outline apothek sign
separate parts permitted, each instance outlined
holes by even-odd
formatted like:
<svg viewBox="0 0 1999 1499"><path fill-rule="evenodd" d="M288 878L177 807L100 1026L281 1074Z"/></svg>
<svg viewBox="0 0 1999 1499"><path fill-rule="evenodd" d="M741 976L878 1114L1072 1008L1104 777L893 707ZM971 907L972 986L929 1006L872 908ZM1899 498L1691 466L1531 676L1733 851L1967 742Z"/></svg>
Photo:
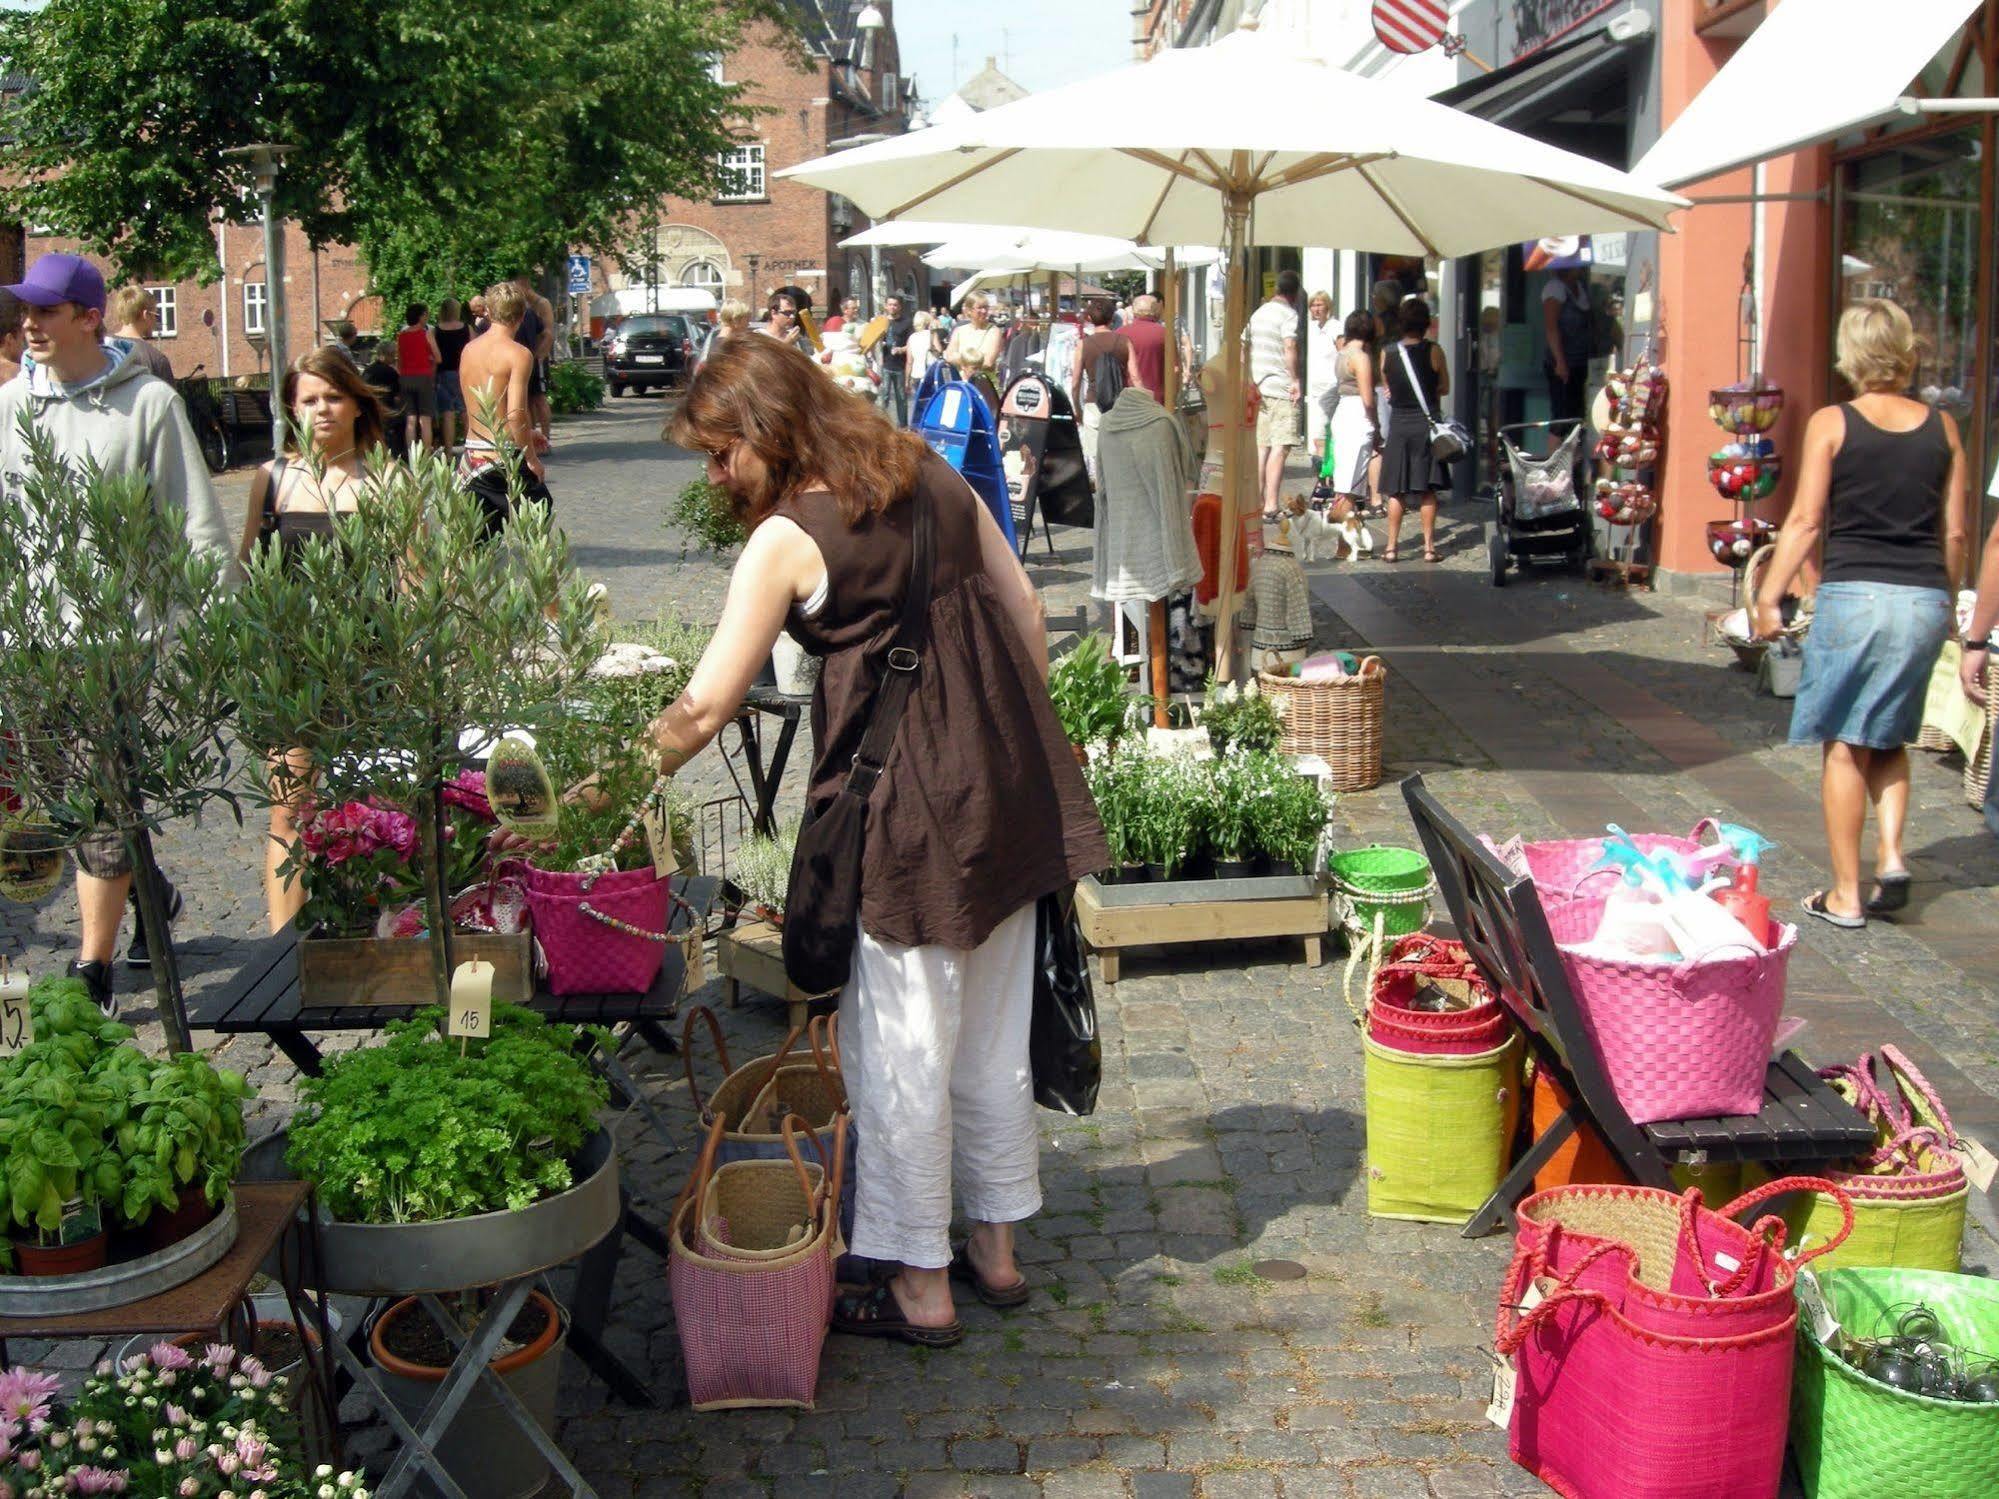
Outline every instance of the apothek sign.
<svg viewBox="0 0 1999 1499"><path fill-rule="evenodd" d="M1510 21L1510 46L1505 50L1509 60L1517 60L1532 54L1565 37L1587 21L1621 4L1625 0L1502 0L1504 12Z"/></svg>

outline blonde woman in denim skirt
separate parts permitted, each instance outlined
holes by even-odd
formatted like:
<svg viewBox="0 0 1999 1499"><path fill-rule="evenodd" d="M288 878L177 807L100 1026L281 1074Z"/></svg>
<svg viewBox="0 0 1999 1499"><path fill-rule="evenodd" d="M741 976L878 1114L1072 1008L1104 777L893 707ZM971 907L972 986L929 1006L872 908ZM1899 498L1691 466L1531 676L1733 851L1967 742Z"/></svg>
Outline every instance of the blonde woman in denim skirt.
<svg viewBox="0 0 1999 1499"><path fill-rule="evenodd" d="M1904 394L1918 363L1915 335L1906 312L1890 300L1868 299L1849 305L1839 324L1837 368L1858 393L1852 401L1815 411L1807 426L1795 496L1753 608L1757 637L1774 639L1781 627L1779 605L1800 569L1823 546L1820 582L1790 729L1790 743L1822 746L1822 800L1834 883L1803 902L1807 913L1840 928L1863 928L1869 914L1888 915L1907 906L1910 879L1902 845L1910 791L1907 745L1919 732L1929 679L1952 623L1952 600L1963 573L1966 545L1966 461L1953 418ZM1870 801L1877 815L1873 889L1861 896L1861 838Z"/></svg>

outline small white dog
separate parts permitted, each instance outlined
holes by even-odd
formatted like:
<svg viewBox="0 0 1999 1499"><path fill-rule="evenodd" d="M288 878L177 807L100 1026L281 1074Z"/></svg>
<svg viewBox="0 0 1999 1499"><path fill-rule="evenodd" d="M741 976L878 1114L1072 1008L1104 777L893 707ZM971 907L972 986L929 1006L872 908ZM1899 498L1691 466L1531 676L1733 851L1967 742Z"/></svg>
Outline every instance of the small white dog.
<svg viewBox="0 0 1999 1499"><path fill-rule="evenodd" d="M1373 549L1372 535L1355 514L1351 502L1345 499L1335 500L1326 513L1315 511L1303 497L1293 496L1286 501L1291 514L1294 549L1302 561L1339 560L1343 548L1348 556L1370 555Z"/></svg>

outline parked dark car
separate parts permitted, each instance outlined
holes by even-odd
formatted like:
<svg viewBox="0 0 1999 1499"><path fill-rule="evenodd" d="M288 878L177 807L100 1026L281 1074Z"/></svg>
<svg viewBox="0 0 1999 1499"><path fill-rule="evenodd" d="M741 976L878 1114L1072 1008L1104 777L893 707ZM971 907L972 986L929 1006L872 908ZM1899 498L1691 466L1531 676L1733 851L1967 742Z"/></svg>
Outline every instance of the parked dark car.
<svg viewBox="0 0 1999 1499"><path fill-rule="evenodd" d="M692 319L682 314L639 314L629 316L605 337L602 345L603 373L612 396L622 396L627 389L670 388L685 384L694 363L700 332Z"/></svg>

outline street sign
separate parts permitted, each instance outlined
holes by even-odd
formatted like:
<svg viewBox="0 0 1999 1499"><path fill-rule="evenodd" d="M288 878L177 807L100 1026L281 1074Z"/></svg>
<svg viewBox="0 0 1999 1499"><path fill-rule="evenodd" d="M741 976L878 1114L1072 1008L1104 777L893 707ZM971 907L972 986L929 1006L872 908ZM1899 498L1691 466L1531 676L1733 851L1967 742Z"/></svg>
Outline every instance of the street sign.
<svg viewBox="0 0 1999 1499"><path fill-rule="evenodd" d="M1440 44L1449 21L1449 12L1444 0L1373 0L1372 23L1376 37L1389 50L1404 54L1419 53Z"/></svg>
<svg viewBox="0 0 1999 1499"><path fill-rule="evenodd" d="M567 257L567 290L571 296L580 296L589 294L591 283L591 260L589 256L580 254L573 254Z"/></svg>

